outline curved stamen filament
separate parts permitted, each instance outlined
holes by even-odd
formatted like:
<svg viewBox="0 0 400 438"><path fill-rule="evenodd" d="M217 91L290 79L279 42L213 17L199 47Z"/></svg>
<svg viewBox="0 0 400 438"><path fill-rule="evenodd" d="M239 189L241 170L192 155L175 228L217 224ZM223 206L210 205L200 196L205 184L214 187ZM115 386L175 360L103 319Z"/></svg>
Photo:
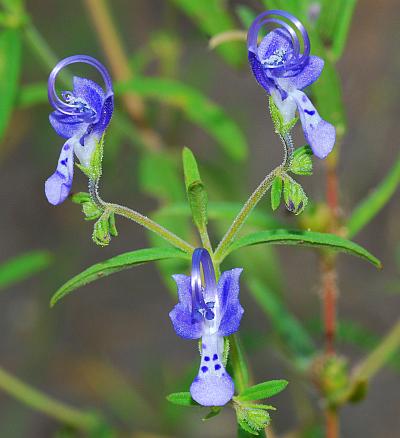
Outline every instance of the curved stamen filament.
<svg viewBox="0 0 400 438"><path fill-rule="evenodd" d="M257 38L260 31L263 26L269 23L277 24L289 34L293 45L293 52L291 57L281 63L273 64L267 64L267 68L275 69L280 68L285 70L289 70L301 68L308 59L310 52L310 41L306 29L298 19L292 15L284 11L276 10L270 10L259 15L253 22L249 29L247 41L248 50L258 56ZM303 54L300 54L301 46L298 34L300 34L302 39ZM289 21L289 23L281 19L275 17L281 17Z"/></svg>
<svg viewBox="0 0 400 438"><path fill-rule="evenodd" d="M193 252L192 259L191 284L192 296L192 316L194 320L198 319L199 312L202 312L207 320L213 320L215 315L213 311L214 303L212 302L205 303L203 292L206 289L213 292L213 296L216 296L216 284L215 273L211 257L207 250L203 248L198 248ZM202 286L201 267L203 268L204 286Z"/></svg>
<svg viewBox="0 0 400 438"><path fill-rule="evenodd" d="M66 115L78 115L88 121L92 119L95 113L82 103L73 99L72 93L63 91L62 96L64 100L60 99L56 92L55 83L58 75L62 69L71 64L78 63L85 63L96 68L102 76L106 87L106 98L113 94L112 83L110 75L104 65L94 58L87 55L75 55L63 59L55 66L49 76L48 83L48 98L51 105L57 110Z"/></svg>

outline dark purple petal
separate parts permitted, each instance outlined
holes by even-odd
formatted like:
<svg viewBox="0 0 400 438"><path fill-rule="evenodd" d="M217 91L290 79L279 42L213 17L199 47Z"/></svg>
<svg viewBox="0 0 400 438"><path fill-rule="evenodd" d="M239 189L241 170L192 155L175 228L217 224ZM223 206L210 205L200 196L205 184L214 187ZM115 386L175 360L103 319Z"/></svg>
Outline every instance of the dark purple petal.
<svg viewBox="0 0 400 438"><path fill-rule="evenodd" d="M290 54L293 50L293 44L290 36L285 29L275 29L267 34L262 40L258 48L258 57L260 61L268 60L275 56L281 51L286 54Z"/></svg>
<svg viewBox="0 0 400 438"><path fill-rule="evenodd" d="M305 137L312 149L314 154L319 158L323 159L330 153L334 146L336 134L334 126L322 119L311 102L305 94L298 90L296 90L289 94L296 101Z"/></svg>
<svg viewBox="0 0 400 438"><path fill-rule="evenodd" d="M296 17L285 11L277 10L269 10L257 16L251 25L249 29L247 41L248 51L257 55L261 61L270 56L279 55L278 50L283 51L285 56L279 60L279 56L266 66L269 70L276 69L275 75L285 76L287 71L299 71L304 65L308 58L310 51L310 41L306 30L302 24ZM278 25L280 29L271 31L263 40L260 52L257 46L257 41L258 35L262 27L268 24ZM303 47L303 52L301 55L301 44L298 36L301 36Z"/></svg>
<svg viewBox="0 0 400 438"><path fill-rule="evenodd" d="M84 100L91 109L95 111L97 117L96 121L98 121L102 110L105 97L104 93L101 87L95 82L88 79L77 77L75 76L73 79L73 94L75 98L80 98Z"/></svg>
<svg viewBox="0 0 400 438"><path fill-rule="evenodd" d="M84 132L88 125L87 123L83 122L76 116L67 115L63 114L58 111L53 111L49 116L49 120L51 125L58 135L62 137L67 139L72 137L80 132Z"/></svg>
<svg viewBox="0 0 400 438"><path fill-rule="evenodd" d="M220 299L221 311L221 319L218 332L222 336L229 336L239 329L241 319L244 311L239 301L239 279L243 269L238 268L223 272L218 283L218 294Z"/></svg>
<svg viewBox="0 0 400 438"><path fill-rule="evenodd" d="M324 61L320 58L316 56L310 56L308 61L305 65L303 69L296 75L290 76L286 79L291 85L300 90L305 88L313 83L318 79L322 72L324 65Z"/></svg>
<svg viewBox="0 0 400 438"><path fill-rule="evenodd" d="M248 56L249 61L253 74L258 83L271 95L271 89L276 88L274 81L267 77L266 71L261 64L257 57L254 53L249 51Z"/></svg>
<svg viewBox="0 0 400 438"><path fill-rule="evenodd" d="M48 200L51 204L56 205L60 204L67 198L71 188L73 179L74 163L73 147L68 141L63 146L60 155L56 171L51 177L49 177L45 183L45 193Z"/></svg>
<svg viewBox="0 0 400 438"><path fill-rule="evenodd" d="M178 288L178 296L179 302L169 314L174 328L177 334L182 337L188 339L197 339L201 337L202 331L202 322L193 321L192 310L191 276L188 276L179 274L173 276Z"/></svg>
<svg viewBox="0 0 400 438"><path fill-rule="evenodd" d="M239 293L240 289L239 282L240 276L243 270L242 268L235 268L230 270L223 272L218 282L217 288L222 310L223 313L227 307L230 306L239 300Z"/></svg>
<svg viewBox="0 0 400 438"><path fill-rule="evenodd" d="M181 274L177 274L172 276L172 277L177 285L177 291L179 302L187 308L190 313L192 306L191 285L191 277L186 275Z"/></svg>
<svg viewBox="0 0 400 438"><path fill-rule="evenodd" d="M219 327L219 331L218 331L221 336L228 336L238 331L244 310L238 301L234 304L233 304L227 308L221 320Z"/></svg>
<svg viewBox="0 0 400 438"><path fill-rule="evenodd" d="M113 94L111 78L106 68L95 58L85 55L73 55L75 56L68 57L60 61L53 69L49 76L48 83L48 95L49 101L54 108L64 114L69 115L75 115L77 107L75 102L69 103L59 98L56 92L55 84L58 75L62 69L71 64L78 63L86 63L96 68L102 76L107 89L103 94L102 101L104 101L104 96L108 97ZM92 121L92 112L82 113L81 117L87 121ZM100 111L102 105L100 105L97 111ZM94 87L90 87L92 91L94 91ZM81 89L79 93L84 92ZM89 96L90 99L95 96ZM95 102L92 104L96 106Z"/></svg>
<svg viewBox="0 0 400 438"><path fill-rule="evenodd" d="M99 120L96 124L93 125L93 133L97 134L102 135L103 133L106 129L112 117L114 106L114 100L113 95L109 95L104 101Z"/></svg>
<svg viewBox="0 0 400 438"><path fill-rule="evenodd" d="M194 322L193 320L191 311L182 303L178 303L169 314L175 331L177 335L183 338L188 339L199 339L202 335L202 322Z"/></svg>

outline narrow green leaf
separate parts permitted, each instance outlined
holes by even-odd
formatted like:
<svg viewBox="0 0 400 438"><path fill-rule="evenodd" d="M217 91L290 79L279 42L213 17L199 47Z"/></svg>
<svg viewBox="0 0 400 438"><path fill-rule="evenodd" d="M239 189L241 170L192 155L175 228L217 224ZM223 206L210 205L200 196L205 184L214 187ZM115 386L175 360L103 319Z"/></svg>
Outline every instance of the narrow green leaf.
<svg viewBox="0 0 400 438"><path fill-rule="evenodd" d="M332 52L333 52L335 60L339 60L342 55L346 44L349 31L352 19L355 9L358 0L342 0L341 5L340 14L338 14L338 19L333 36Z"/></svg>
<svg viewBox="0 0 400 438"><path fill-rule="evenodd" d="M243 26L247 29L248 29L254 20L256 18L257 14L254 10L246 5L241 5L240 3L235 9L236 13L238 16Z"/></svg>
<svg viewBox="0 0 400 438"><path fill-rule="evenodd" d="M180 109L189 120L202 128L215 139L229 157L235 160L240 161L245 158L247 151L247 144L244 136L242 132L235 122L224 112L224 110L212 102L199 91L191 87L180 82L168 79L153 77L142 78L138 77L129 81L115 84L115 88L116 92L121 94L132 91L144 98L149 98Z"/></svg>
<svg viewBox="0 0 400 438"><path fill-rule="evenodd" d="M261 309L268 317L271 322L273 328L273 332L277 335L283 347L287 350L300 362L299 365L303 365L305 360L306 362L316 353L316 348L311 337L301 323L292 314L282 301L282 298L276 293L272 292L266 284L253 276L252 277L246 276L246 283L251 294Z"/></svg>
<svg viewBox="0 0 400 438"><path fill-rule="evenodd" d="M48 267L52 261L52 257L50 253L46 251L33 251L15 257L5 262L0 265L0 290L10 286L16 283L24 280Z"/></svg>
<svg viewBox="0 0 400 438"><path fill-rule="evenodd" d="M281 198L283 186L283 182L281 177L279 176L274 178L274 180L271 187L271 209L275 211L279 206L281 202Z"/></svg>
<svg viewBox="0 0 400 438"><path fill-rule="evenodd" d="M226 5L224 0L210 0L204 1L182 0L171 0L174 4L182 10L186 15L190 17L199 28L207 37L211 37L221 32L234 29L236 26L234 21L230 15L229 10ZM231 43L217 48L222 57L232 65L237 66L242 65L245 58L245 46L235 43Z"/></svg>
<svg viewBox="0 0 400 438"><path fill-rule="evenodd" d="M172 202L180 200L184 198L184 192L178 170L177 162L171 154L165 151L144 151L141 155L139 163L138 173L138 177L140 184L142 190L159 200L163 201Z"/></svg>
<svg viewBox="0 0 400 438"><path fill-rule="evenodd" d="M17 92L21 60L21 40L20 29L16 28L6 28L0 32L0 94L1 98L0 113L0 141L3 137L12 112Z"/></svg>
<svg viewBox="0 0 400 438"><path fill-rule="evenodd" d="M298 17L299 13L300 1L298 0L263 0L263 4L267 9L284 10L291 13L297 17ZM303 2L307 0L302 0Z"/></svg>
<svg viewBox="0 0 400 438"><path fill-rule="evenodd" d="M207 223L207 209L208 197L201 179L196 160L192 152L189 148L185 147L182 154L185 183L187 195L192 214L193 221L199 230L205 230Z"/></svg>
<svg viewBox="0 0 400 438"><path fill-rule="evenodd" d="M179 392L177 393L172 393L167 396L166 399L170 402L176 405L183 406L191 407L196 406L200 406L197 402L192 399L190 392Z"/></svg>
<svg viewBox="0 0 400 438"><path fill-rule="evenodd" d="M59 288L52 297L50 303L52 307L63 297L76 289L87 284L116 272L148 262L172 258L187 259L188 255L178 249L165 247L166 248L154 248L140 249L135 251L124 253L102 262L93 265L72 278Z"/></svg>
<svg viewBox="0 0 400 438"><path fill-rule="evenodd" d="M252 401L265 399L273 396L279 393L285 389L289 382L285 380L272 380L270 381L264 382L247 388L239 394L236 398L242 401Z"/></svg>
<svg viewBox="0 0 400 438"><path fill-rule="evenodd" d="M262 231L249 234L235 241L228 249L228 254L240 248L264 243L271 244L294 245L299 245L309 247L323 248L339 252L347 253L365 259L381 269L381 262L364 248L354 242L332 234L300 230L271 230L269 231Z"/></svg>
<svg viewBox="0 0 400 438"><path fill-rule="evenodd" d="M196 159L192 151L188 147L184 147L182 152L183 168L184 170L185 184L187 191L191 184L197 181L201 181L201 179Z"/></svg>
<svg viewBox="0 0 400 438"><path fill-rule="evenodd" d="M400 155L399 155L394 165L383 180L372 193L357 206L351 215L347 224L348 234L349 238L355 235L362 229L375 217L391 198L400 184Z"/></svg>

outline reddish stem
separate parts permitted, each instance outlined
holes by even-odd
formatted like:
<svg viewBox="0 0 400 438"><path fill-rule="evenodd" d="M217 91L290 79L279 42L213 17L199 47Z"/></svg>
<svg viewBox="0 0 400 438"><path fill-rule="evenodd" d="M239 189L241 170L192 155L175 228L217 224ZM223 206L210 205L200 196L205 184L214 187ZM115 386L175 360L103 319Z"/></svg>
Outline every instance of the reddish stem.
<svg viewBox="0 0 400 438"><path fill-rule="evenodd" d="M334 261L335 259L327 258L322 261L322 278L323 300L323 315L324 321L325 343L326 353L331 355L335 353L335 348L334 344L336 331L336 312L337 294L336 271Z"/></svg>
<svg viewBox="0 0 400 438"><path fill-rule="evenodd" d="M326 412L326 438L337 438L339 435L339 427L338 416L336 411L329 408Z"/></svg>

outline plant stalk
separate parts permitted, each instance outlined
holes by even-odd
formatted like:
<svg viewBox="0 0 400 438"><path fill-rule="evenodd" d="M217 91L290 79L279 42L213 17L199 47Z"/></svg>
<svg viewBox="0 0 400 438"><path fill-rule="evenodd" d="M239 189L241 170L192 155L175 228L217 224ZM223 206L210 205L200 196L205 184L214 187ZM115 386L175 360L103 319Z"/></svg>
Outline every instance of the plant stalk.
<svg viewBox="0 0 400 438"><path fill-rule="evenodd" d="M8 373L5 369L0 368L0 388L7 393L33 409L41 412L63 423L85 431L91 431L98 427L101 422L100 418L95 413L83 412L75 408L69 406L50 397Z"/></svg>
<svg viewBox="0 0 400 438"><path fill-rule="evenodd" d="M280 136L284 146L284 158L282 164L277 167L268 174L261 182L254 192L250 196L236 217L219 244L215 252L215 260L220 264L226 256L228 248L250 215L252 211L270 188L275 177L285 172L289 168L293 150L293 144L290 133L288 133L283 136Z"/></svg>
<svg viewBox="0 0 400 438"><path fill-rule="evenodd" d="M117 29L112 19L106 0L84 0L85 5L93 24L105 54L110 64L111 70L116 80L121 81L132 79L132 72ZM145 107L141 98L133 92L129 92L122 97L126 109L132 120L136 123L140 130L142 138L151 150L158 150L162 145L162 141L160 137L154 130L150 129L147 123L145 113Z"/></svg>
<svg viewBox="0 0 400 438"><path fill-rule="evenodd" d="M194 249L194 247L179 237L156 222L144 215L127 207L112 203L108 203L101 198L98 191L98 182L90 178L88 186L91 198L98 208L102 210L112 212L135 222L158 235L177 248L191 255Z"/></svg>

